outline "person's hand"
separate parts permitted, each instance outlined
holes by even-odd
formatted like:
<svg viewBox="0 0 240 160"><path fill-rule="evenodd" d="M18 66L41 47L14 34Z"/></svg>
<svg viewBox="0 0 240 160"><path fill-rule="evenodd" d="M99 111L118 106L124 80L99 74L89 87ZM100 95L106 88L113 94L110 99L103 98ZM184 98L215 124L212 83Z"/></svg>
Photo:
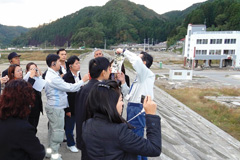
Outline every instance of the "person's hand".
<svg viewBox="0 0 240 160"><path fill-rule="evenodd" d="M82 79L84 83L85 82L89 80L89 74L85 74Z"/></svg>
<svg viewBox="0 0 240 160"><path fill-rule="evenodd" d="M40 76L39 71L36 71L36 75L34 76L39 77Z"/></svg>
<svg viewBox="0 0 240 160"><path fill-rule="evenodd" d="M118 79L121 83L122 84L126 83L125 82L125 74L122 72L118 72L117 75L117 81Z"/></svg>
<svg viewBox="0 0 240 160"><path fill-rule="evenodd" d="M4 83L8 82L9 79L7 75L5 76L1 78L0 77L1 84L6 84Z"/></svg>
<svg viewBox="0 0 240 160"><path fill-rule="evenodd" d="M66 116L71 117L71 112L67 112L66 115Z"/></svg>
<svg viewBox="0 0 240 160"><path fill-rule="evenodd" d="M151 100L151 96L146 96L144 100L143 106L146 114L150 114L155 115L156 114L157 104L153 101Z"/></svg>
<svg viewBox="0 0 240 160"><path fill-rule="evenodd" d="M42 73L39 67L37 67L38 73L37 71L37 76L42 76Z"/></svg>
<svg viewBox="0 0 240 160"><path fill-rule="evenodd" d="M35 75L36 77L36 68L32 68L34 69L29 70L30 74L30 76L32 79Z"/></svg>
<svg viewBox="0 0 240 160"><path fill-rule="evenodd" d="M117 55L118 54L119 54L123 53L123 49L119 48L116 50Z"/></svg>

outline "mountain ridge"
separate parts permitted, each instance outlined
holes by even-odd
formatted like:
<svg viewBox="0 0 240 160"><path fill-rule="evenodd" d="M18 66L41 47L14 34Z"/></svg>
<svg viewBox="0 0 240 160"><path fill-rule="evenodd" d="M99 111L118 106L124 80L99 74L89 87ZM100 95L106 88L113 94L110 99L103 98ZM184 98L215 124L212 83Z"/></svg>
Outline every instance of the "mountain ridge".
<svg viewBox="0 0 240 160"><path fill-rule="evenodd" d="M17 46L21 46L32 45L42 47L40 46L79 47L85 44L88 47L92 47L103 48L106 39L107 46L122 43L143 43L144 39L146 40L150 39L157 43L164 41L168 41L168 46L175 43L178 40L185 37L187 25L188 23L197 24L203 24L206 22L207 27L211 30L217 30L240 29L237 21L240 9L240 0L209 0L201 3L197 3L181 11L172 11L162 14L161 15L148 8L143 5L136 4L127 0L110 0L103 6L86 7L76 12L58 19L48 24L43 24L36 28L29 29L27 33L21 35L12 41L12 45Z"/></svg>

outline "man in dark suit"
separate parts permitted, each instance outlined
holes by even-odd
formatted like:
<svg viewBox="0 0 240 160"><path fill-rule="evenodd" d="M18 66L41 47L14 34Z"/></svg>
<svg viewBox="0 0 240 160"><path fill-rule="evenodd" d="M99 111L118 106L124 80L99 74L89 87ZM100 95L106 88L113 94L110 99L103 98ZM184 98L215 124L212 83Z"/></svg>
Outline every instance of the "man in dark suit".
<svg viewBox="0 0 240 160"><path fill-rule="evenodd" d="M15 64L20 65L20 56L22 55L19 55L15 52L13 52L8 55L8 59L10 63L11 64ZM8 68L2 72L2 77L6 77L4 76L8 75Z"/></svg>
<svg viewBox="0 0 240 160"><path fill-rule="evenodd" d="M73 133L74 128L75 124L75 100L76 92L67 92L68 98L69 107L67 108L65 108L65 132L67 140L67 148L72 152L78 152L78 150L75 146L75 143ZM68 72L63 76L64 81L70 83L75 83L81 80L80 71L80 65L79 58L76 56L72 56L67 60L67 64L69 68Z"/></svg>
<svg viewBox="0 0 240 160"><path fill-rule="evenodd" d="M75 114L76 120L76 136L77 148L82 150L82 158L80 159L84 160L88 159L87 157L87 153L83 143L82 136L82 123L86 120L88 119L87 112L87 108L85 104L89 93L92 87L96 82L104 80L108 80L110 73L110 64L108 59L104 57L99 57L92 59L89 63L89 72L92 79L84 86L80 87L82 88L77 92L76 97L75 106L75 110L76 116Z"/></svg>
<svg viewBox="0 0 240 160"><path fill-rule="evenodd" d="M65 49L63 48L62 48L57 51L57 55L59 55L61 64L60 67L59 73L61 77L63 77L65 73L66 74L67 73L67 69L68 67L66 61L67 57L67 53Z"/></svg>

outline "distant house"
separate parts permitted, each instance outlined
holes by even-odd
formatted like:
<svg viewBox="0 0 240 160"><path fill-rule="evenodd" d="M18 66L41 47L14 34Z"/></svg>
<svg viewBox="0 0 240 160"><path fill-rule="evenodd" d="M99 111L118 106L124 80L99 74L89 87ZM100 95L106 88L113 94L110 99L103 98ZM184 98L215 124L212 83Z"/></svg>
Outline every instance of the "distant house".
<svg viewBox="0 0 240 160"><path fill-rule="evenodd" d="M240 31L206 31L206 26L204 25L194 25L190 24L188 25L187 34L185 38L184 55L185 60L184 61L185 65L187 60L188 61L189 61L191 65L197 64L198 60L204 60L207 67L210 64L211 60L219 60L220 62L220 69L224 66L228 66L228 65L236 67L240 67Z"/></svg>
<svg viewBox="0 0 240 160"><path fill-rule="evenodd" d="M184 43L185 39L185 38L180 39L182 40L177 41L177 44L180 45Z"/></svg>

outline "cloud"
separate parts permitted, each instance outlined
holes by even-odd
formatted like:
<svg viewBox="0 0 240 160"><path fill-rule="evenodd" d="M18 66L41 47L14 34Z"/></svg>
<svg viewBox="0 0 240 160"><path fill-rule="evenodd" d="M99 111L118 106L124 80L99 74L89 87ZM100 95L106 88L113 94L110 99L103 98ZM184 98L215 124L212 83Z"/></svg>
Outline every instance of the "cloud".
<svg viewBox="0 0 240 160"><path fill-rule="evenodd" d="M17 4L24 3L24 0L0 0L0 4L6 4L11 3L14 4L12 3Z"/></svg>
<svg viewBox="0 0 240 160"><path fill-rule="evenodd" d="M57 19L73 13L85 7L90 6L102 6L110 0L86 0L84 1L78 0L24 0L0 0L0 7L1 5L0 14L0 24L14 26L20 25L26 27L36 27L44 23L48 23ZM159 1L155 0L129 0L137 4L145 5L148 8L153 10L159 14L162 14L169 11L174 10L182 10L197 2L202 2L207 0L168 0L163 2L159 6Z"/></svg>

